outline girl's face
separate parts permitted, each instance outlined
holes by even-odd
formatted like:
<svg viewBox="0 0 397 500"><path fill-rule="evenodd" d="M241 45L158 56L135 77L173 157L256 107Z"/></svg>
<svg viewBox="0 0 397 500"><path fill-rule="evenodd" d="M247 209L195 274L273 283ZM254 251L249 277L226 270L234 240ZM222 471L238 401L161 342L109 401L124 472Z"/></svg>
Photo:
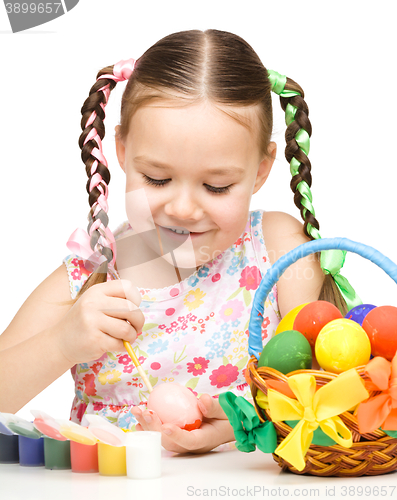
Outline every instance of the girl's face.
<svg viewBox="0 0 397 500"><path fill-rule="evenodd" d="M209 103L200 103L181 108L172 108L145 106L139 109L132 118L128 135L124 142L116 138L117 155L121 166L126 175L126 209L130 225L139 233L149 246L154 247L145 235L156 233L177 247L174 253L179 267L192 268L211 260L231 246L243 232L247 221L251 197L262 186L269 174L274 160L276 145L271 143L268 151L271 157L260 155L257 134L250 131ZM240 108L234 107L229 109L251 120L256 131L258 124L253 108ZM180 236L165 228L170 227L191 231L191 236ZM169 264L173 262L169 254L165 258Z"/></svg>

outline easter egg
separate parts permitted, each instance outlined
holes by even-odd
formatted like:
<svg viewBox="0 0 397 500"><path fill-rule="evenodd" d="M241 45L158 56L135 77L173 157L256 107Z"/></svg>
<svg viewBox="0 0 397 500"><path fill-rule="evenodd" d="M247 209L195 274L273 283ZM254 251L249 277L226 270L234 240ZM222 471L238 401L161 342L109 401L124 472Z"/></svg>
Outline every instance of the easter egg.
<svg viewBox="0 0 397 500"><path fill-rule="evenodd" d="M352 308L345 316L345 318L350 319L356 322L361 326L366 315L377 306L370 304L362 304Z"/></svg>
<svg viewBox="0 0 397 500"><path fill-rule="evenodd" d="M367 314L363 322L362 326L367 333L371 344L371 348L373 356L381 356L391 361L395 354L397 349L397 307L385 305L387 306L380 306L373 309Z"/></svg>
<svg viewBox="0 0 397 500"><path fill-rule="evenodd" d="M191 430L199 428L202 422L203 416L199 408L197 399L191 390L186 387L176 383L163 383L156 386L150 394L148 401L147 408L155 412L163 423L172 423L185 430Z"/></svg>
<svg viewBox="0 0 397 500"><path fill-rule="evenodd" d="M306 338L299 332L292 330L282 332L273 338L265 345L258 362L258 367L265 366L273 368L285 374L300 369L310 369L312 364L312 353L310 345Z"/></svg>
<svg viewBox="0 0 397 500"><path fill-rule="evenodd" d="M300 310L308 304L309 303L304 303L294 308L285 315L280 322L276 330L275 335L276 335L284 331L292 330L293 328L294 321L296 317Z"/></svg>
<svg viewBox="0 0 397 500"><path fill-rule="evenodd" d="M328 301L320 300L307 304L297 315L294 322L293 329L302 333L307 339L312 347L314 347L317 337L322 328L328 323L333 320L343 318L342 314L337 307Z"/></svg>
<svg viewBox="0 0 397 500"><path fill-rule="evenodd" d="M335 373L340 373L354 367L364 365L369 361L371 352L371 345L368 337L364 329L354 321L345 318L333 320L326 324L319 333L315 345L315 355L318 363L324 370Z"/></svg>

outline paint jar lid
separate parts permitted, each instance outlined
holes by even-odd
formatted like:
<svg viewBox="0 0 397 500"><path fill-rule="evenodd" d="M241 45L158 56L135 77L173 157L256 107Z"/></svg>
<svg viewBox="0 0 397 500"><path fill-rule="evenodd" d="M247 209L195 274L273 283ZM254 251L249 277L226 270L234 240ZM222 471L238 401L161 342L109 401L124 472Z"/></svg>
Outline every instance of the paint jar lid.
<svg viewBox="0 0 397 500"><path fill-rule="evenodd" d="M60 441L65 441L68 439L59 433L60 428L60 424L52 417L43 411L39 410L31 410L32 415L35 417L33 424L37 430L46 436Z"/></svg>
<svg viewBox="0 0 397 500"><path fill-rule="evenodd" d="M93 445L97 444L98 440L96 438L87 428L77 424L74 422L66 420L57 419L57 421L60 425L59 433L70 440L77 442L81 444L89 445Z"/></svg>
<svg viewBox="0 0 397 500"><path fill-rule="evenodd" d="M6 416L8 415L12 415L13 414L1 413L0 414L0 433L6 435L14 435L15 433L10 430L7 426L8 420L10 419Z"/></svg>
<svg viewBox="0 0 397 500"><path fill-rule="evenodd" d="M122 430L116 426L112 424L102 417L98 415L89 414L85 414L84 417L89 423L89 429L95 436L102 443L117 447L125 446L126 440L126 433Z"/></svg>
<svg viewBox="0 0 397 500"><path fill-rule="evenodd" d="M19 416L12 414L2 414L6 416L7 420L6 426L12 431L16 434L26 437L34 439L38 439L42 437L42 433L37 430L33 424L33 423L26 420Z"/></svg>

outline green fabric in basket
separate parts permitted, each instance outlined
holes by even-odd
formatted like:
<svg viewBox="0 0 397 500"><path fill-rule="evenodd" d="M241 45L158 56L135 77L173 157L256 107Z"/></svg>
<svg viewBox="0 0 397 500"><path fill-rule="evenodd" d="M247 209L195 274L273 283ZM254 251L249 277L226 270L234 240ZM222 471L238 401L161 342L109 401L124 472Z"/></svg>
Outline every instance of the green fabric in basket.
<svg viewBox="0 0 397 500"><path fill-rule="evenodd" d="M394 438L397 438L397 431L389 430L387 430L380 428L383 432L390 436Z"/></svg>

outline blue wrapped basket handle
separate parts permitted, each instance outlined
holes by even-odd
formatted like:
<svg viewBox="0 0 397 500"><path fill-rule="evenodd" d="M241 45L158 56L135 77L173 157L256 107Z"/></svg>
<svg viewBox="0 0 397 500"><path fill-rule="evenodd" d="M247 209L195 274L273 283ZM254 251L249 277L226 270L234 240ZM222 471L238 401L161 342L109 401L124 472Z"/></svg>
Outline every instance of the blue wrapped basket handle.
<svg viewBox="0 0 397 500"><path fill-rule="evenodd" d="M302 244L281 257L269 270L261 281L259 286L255 294L250 317L249 326L249 336L248 349L250 356L254 355L258 360L263 347L262 345L261 326L263 321L264 305L269 293L287 268L298 260L312 254L320 251L338 249L353 252L373 262L387 274L397 283L397 265L387 257L372 247L344 238L322 238Z"/></svg>

